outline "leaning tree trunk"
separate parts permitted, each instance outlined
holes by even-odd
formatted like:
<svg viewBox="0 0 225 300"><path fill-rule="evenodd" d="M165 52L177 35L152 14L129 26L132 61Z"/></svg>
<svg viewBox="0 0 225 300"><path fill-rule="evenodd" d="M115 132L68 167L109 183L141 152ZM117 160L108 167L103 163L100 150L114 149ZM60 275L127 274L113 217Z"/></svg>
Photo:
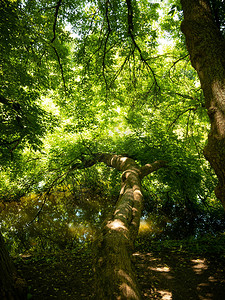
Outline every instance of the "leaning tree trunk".
<svg viewBox="0 0 225 300"><path fill-rule="evenodd" d="M122 172L121 189L119 198L116 204L115 210L112 216L105 220L100 234L96 242L97 252L95 265L96 281L97 282L96 289L97 299L105 300L116 299L141 299L141 295L138 286L135 275L132 269L131 256L136 236L137 237L142 209L143 199L141 188L141 181L143 177L160 168L165 166L165 162L159 161L140 167L136 164L134 160L130 158L116 155L105 154L97 155L97 161L105 162L108 166L113 167Z"/></svg>
<svg viewBox="0 0 225 300"><path fill-rule="evenodd" d="M0 299L3 300L19 300L26 299L26 281L17 276L16 270L14 266L7 250L2 236L0 232Z"/></svg>
<svg viewBox="0 0 225 300"><path fill-rule="evenodd" d="M201 85L205 99L205 105L207 109L211 124L211 129L208 138L208 142L204 150L204 154L206 158L210 163L218 178L218 184L215 190L217 196L223 204L225 210L225 40L215 23L207 0L181 0L184 16L181 28L185 36L187 48L189 52L191 61L193 66L196 70L200 79Z"/></svg>

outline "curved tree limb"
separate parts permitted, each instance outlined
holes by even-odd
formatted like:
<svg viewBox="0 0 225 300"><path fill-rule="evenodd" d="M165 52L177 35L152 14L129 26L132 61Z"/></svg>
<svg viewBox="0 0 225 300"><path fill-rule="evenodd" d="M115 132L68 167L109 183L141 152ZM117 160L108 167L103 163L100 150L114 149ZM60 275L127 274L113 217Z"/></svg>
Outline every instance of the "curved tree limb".
<svg viewBox="0 0 225 300"><path fill-rule="evenodd" d="M110 299L141 299L141 295L131 261L131 256L135 240L138 232L143 203L143 196L141 190L141 180L149 174L167 165L165 161L157 161L151 164L147 164L141 168L133 159L125 156L105 153L97 153L90 159L84 159L82 164L76 167L88 167L98 162L104 162L107 166L112 167L122 172L120 194L113 214L104 221L101 231L95 243L96 250L95 265L97 299L107 300Z"/></svg>

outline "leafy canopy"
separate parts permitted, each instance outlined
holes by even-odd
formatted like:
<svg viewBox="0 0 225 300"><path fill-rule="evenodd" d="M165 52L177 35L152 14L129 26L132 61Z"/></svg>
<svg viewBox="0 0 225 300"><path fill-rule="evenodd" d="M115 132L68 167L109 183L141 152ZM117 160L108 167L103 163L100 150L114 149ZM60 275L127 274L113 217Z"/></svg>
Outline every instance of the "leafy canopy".
<svg viewBox="0 0 225 300"><path fill-rule="evenodd" d="M51 211L48 215L62 221L61 212L70 224L75 204L76 209L81 206L86 219L90 220L93 214L92 222L97 223L115 202L119 188L119 174L114 170L108 170L104 165L94 166L86 170L77 170L77 166L97 152L109 152L127 155L133 158L141 165L160 159L168 160L169 168L147 179L143 183L145 198L145 214L154 213L154 216L167 215L165 226L168 230L171 223L178 224L179 215L187 223L196 225L187 234L195 234L199 217L220 208L213 193L215 178L213 173L201 153L207 137L208 119L204 107L203 96L197 76L190 63L183 36L180 31L182 16L180 5L177 1L162 2L141 0L111 1L82 1L62 0L54 1L2 0L0 6L0 44L1 48L0 59L0 119L0 159L1 163L0 182L1 186L0 195L2 203L16 201L31 193L46 205L50 196L63 188L68 192L58 202L60 212L56 217ZM82 201L78 201L73 205L67 203L66 197L73 199L82 185L95 197L82 196ZM35 212L24 219L24 223L31 221L40 210L40 203L28 198ZM223 7L218 2L215 7L219 14L220 30L224 30Z"/></svg>

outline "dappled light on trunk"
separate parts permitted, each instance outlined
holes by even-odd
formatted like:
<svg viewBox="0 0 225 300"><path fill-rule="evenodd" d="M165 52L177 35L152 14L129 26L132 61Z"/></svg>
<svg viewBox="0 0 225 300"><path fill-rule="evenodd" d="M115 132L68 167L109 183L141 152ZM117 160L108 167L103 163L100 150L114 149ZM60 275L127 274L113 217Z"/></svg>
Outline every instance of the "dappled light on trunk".
<svg viewBox="0 0 225 300"><path fill-rule="evenodd" d="M166 162L160 161L140 167L137 164L133 159L117 155L103 154L97 154L95 160L105 162L109 167L113 167L122 172L121 181L121 188L119 197L115 207L114 213L103 223L102 228L96 239L96 259L95 263L96 283L97 299L127 299L134 300L141 299L141 295L135 274L132 266L131 257L134 247L134 242L138 233L143 204L143 196L141 190L141 179L150 173L162 167L166 167Z"/></svg>

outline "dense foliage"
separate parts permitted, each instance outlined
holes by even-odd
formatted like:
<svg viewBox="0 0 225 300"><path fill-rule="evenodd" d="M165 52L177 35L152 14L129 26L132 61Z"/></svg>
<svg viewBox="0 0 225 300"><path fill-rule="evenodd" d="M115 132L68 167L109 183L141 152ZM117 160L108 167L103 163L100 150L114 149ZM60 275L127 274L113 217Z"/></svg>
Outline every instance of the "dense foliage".
<svg viewBox="0 0 225 300"><path fill-rule="evenodd" d="M191 65L180 28L182 13L177 1L117 1L54 1L42 0L38 1L2 0L0 6L0 47L0 76L1 80L0 93L0 162L0 192L1 228L12 250L20 250L72 247L89 240L116 201L120 183L120 174L100 164L87 169L79 169L83 161L97 152L107 152L127 155L142 165L160 159L168 161L168 168L146 178L143 183L145 200L143 230L156 239L195 237L206 232L214 233L224 230L224 212L213 191L217 179L203 156L202 150L207 138L209 126L202 93L197 75ZM222 32L224 30L223 7L218 0L213 8L218 12L215 16Z"/></svg>

